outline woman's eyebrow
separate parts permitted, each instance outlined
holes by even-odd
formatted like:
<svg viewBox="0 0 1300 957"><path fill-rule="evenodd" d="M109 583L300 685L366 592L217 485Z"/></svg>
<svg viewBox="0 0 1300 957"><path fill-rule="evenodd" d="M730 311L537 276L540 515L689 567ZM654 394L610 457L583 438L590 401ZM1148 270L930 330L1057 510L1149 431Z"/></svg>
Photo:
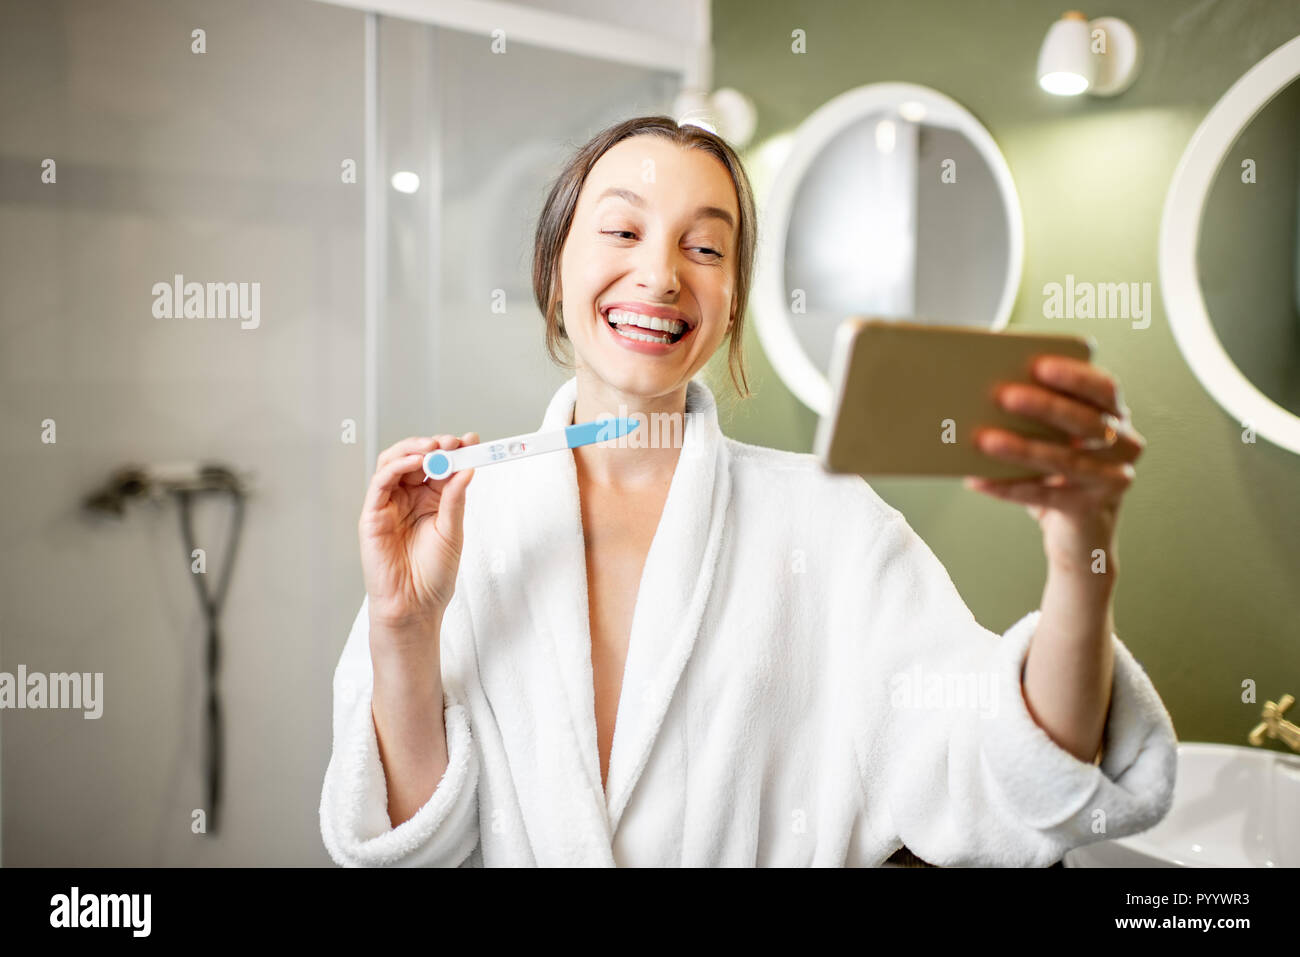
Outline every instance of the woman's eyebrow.
<svg viewBox="0 0 1300 957"><path fill-rule="evenodd" d="M643 208L647 205L645 199L638 194L626 188L610 187L603 192L597 199L597 204L607 198L621 198L633 205ZM705 205L698 208L695 212L695 218L715 218L721 220L734 230L735 222L729 211L718 207Z"/></svg>

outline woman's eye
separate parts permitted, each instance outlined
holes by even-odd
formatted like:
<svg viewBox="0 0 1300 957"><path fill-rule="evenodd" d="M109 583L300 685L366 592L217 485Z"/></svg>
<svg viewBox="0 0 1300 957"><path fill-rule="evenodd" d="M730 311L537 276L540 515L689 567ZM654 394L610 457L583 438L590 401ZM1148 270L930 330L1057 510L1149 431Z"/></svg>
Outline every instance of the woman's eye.
<svg viewBox="0 0 1300 957"><path fill-rule="evenodd" d="M635 239L635 232L631 230L602 230L601 235L613 235L620 238L625 236L630 239ZM718 259L723 258L722 254L716 250L708 247L691 247Z"/></svg>

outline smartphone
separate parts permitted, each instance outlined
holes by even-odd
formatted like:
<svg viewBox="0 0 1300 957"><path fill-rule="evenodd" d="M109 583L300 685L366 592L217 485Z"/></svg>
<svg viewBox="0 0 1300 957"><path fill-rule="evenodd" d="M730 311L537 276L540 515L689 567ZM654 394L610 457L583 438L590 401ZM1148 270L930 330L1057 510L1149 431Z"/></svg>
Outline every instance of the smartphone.
<svg viewBox="0 0 1300 957"><path fill-rule="evenodd" d="M973 436L979 427L1000 427L1051 441L1066 442L1069 434L1045 423L1003 409L996 401L996 387L1007 382L1035 383L1031 366L1037 356L1055 354L1092 362L1096 342L1091 337L1025 332L997 332L971 327L933 325L857 316L846 319L837 330L830 366L832 405L819 422L813 451L827 472L869 475L1011 478L1045 474L989 455L974 445Z"/></svg>

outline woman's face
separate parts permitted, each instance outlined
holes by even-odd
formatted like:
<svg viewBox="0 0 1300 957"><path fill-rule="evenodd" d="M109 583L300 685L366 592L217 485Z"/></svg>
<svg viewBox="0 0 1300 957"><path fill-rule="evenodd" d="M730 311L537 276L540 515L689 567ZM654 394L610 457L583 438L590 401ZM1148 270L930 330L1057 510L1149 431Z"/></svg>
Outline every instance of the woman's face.
<svg viewBox="0 0 1300 957"><path fill-rule="evenodd" d="M586 177L560 259L563 325L574 346L576 364L620 392L650 398L681 390L707 362L727 333L735 304L737 195L728 171L718 159L700 150L680 147L654 135L637 135L615 145L598 160Z"/></svg>

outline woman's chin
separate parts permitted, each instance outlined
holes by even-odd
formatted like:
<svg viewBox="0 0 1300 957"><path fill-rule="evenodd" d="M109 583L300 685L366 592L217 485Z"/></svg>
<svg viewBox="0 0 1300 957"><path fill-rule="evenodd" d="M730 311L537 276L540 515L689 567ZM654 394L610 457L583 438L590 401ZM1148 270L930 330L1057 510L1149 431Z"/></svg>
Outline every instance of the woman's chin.
<svg viewBox="0 0 1300 957"><path fill-rule="evenodd" d="M622 400L630 404L639 400L651 400L673 392L689 380L689 376L683 377L683 370L664 366L655 367L653 363L647 363L616 357L597 366L588 366L586 371L592 384L620 395Z"/></svg>

